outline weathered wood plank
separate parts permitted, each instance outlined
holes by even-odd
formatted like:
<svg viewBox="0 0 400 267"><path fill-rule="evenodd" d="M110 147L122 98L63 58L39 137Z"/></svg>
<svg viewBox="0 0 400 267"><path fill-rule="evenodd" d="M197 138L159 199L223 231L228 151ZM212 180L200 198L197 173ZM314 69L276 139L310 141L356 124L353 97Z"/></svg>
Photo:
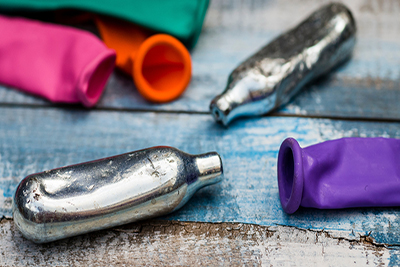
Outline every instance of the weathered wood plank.
<svg viewBox="0 0 400 267"><path fill-rule="evenodd" d="M164 105L152 105L141 99L129 78L117 72L112 77L97 110L91 111L50 107L46 101L0 86L0 216L11 217L11 197L18 182L25 176L35 172L157 145L170 145L191 153L199 153L215 150L222 155L226 179L221 183L201 190L179 211L163 218L168 221L148 221L76 237L45 245L36 245L22 238L10 219L0 221L0 266L37 266L172 265L298 265L302 266L319 265L350 266L381 265L400 266L399 245L400 210L396 208L372 208L323 211L303 208L288 217L280 207L276 178L276 156L280 144L288 135L297 138L302 146L345 136L380 136L400 138L400 123L355 121L282 117L269 117L239 120L226 129L214 123L210 115L198 113L207 112L209 101L223 89L227 76L234 66L283 31L295 25L305 16L326 1L318 0L297 1L213 0L199 44L193 52L193 78L190 86L180 100ZM310 86L289 105L277 113L311 116L390 119L400 120L400 37L400 0L357 0L346 3L354 12L358 26L358 43L352 60L327 77ZM136 110L185 111L193 114L130 112L122 110Z"/></svg>
<svg viewBox="0 0 400 267"><path fill-rule="evenodd" d="M119 112L89 111L48 108L0 108L0 178L0 197L0 214L11 217L10 204L11 198L18 181L27 175L36 172L158 145L169 145L193 154L217 150L222 156L225 172L225 179L222 183L205 188L198 192L188 204L180 210L166 218L173 220L210 222L238 222L265 225L288 225L305 228L333 231L343 237L354 238L368 234L379 243L400 244L400 234L397 229L400 225L400 209L394 208L353 209L326 211L303 209L291 216L284 213L280 205L276 177L276 156L281 143L288 135L297 138L302 146L345 136L387 136L400 138L400 123L364 122L282 117L266 117L238 121L226 129L214 123L213 119L208 115L137 112Z"/></svg>
<svg viewBox="0 0 400 267"><path fill-rule="evenodd" d="M269 227L254 225L223 223L217 224L162 221L148 221L80 236L42 245L36 245L24 239L16 229L12 221L4 219L0 224L0 245L2 249L0 256L0 265L5 266L121 266L235 266L364 266L370 265L394 266L399 264L399 250L373 245L366 237L356 241L332 238L328 233L307 231L295 228L279 226Z"/></svg>
<svg viewBox="0 0 400 267"><path fill-rule="evenodd" d="M295 1L261 1L257 0L245 1L220 1L212 1L207 15L203 32L196 48L192 51L193 63L193 80L182 98L169 104L157 105L148 103L140 97L130 79L119 73L113 75L98 108L109 108L208 112L209 102L214 96L223 91L227 77L231 70L243 60L280 33L295 25L311 12L326 2L321 0ZM279 112L287 114L306 114L314 116L337 117L361 117L391 119L399 119L400 109L400 63L400 21L398 17L400 6L399 0L382 1L376 0L357 0L346 3L354 13L358 28L356 49L352 60L332 73L329 78L309 86L305 93L299 95L291 104ZM46 101L0 86L0 102L9 104L24 103L39 105L49 105Z"/></svg>

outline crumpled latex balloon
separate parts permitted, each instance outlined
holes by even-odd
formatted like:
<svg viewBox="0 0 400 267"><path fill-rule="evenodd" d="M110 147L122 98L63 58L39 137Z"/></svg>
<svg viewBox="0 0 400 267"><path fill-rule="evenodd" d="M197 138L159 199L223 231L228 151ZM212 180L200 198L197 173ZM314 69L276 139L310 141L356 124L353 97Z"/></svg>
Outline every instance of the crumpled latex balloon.
<svg viewBox="0 0 400 267"><path fill-rule="evenodd" d="M97 37L90 33L78 29L21 18L0 16L0 83L46 98L52 102L75 103L81 103L87 107L93 107L100 98L107 80L112 72L115 65L115 52L104 45Z"/></svg>
<svg viewBox="0 0 400 267"><path fill-rule="evenodd" d="M379 207L400 206L400 139L379 138L346 138L329 141L307 147L302 149L294 138L287 138L280 147L278 158L278 180L280 200L283 208L289 214L293 213L301 206L322 209L335 209L357 207Z"/></svg>
<svg viewBox="0 0 400 267"><path fill-rule="evenodd" d="M100 0L35 0L0 0L0 8L8 12L56 10L63 9L75 9L84 11L88 11L99 14L106 15L126 20L158 32L169 34L181 40L184 44L190 48L194 47L201 32L204 19L208 6L210 0L175 0L171 1L161 0Z"/></svg>
<svg viewBox="0 0 400 267"><path fill-rule="evenodd" d="M191 60L189 52L183 44L175 38L166 34L155 34L143 28L125 21L104 17L95 19L101 37L107 46L115 50L117 54L116 66L132 77L140 94L148 100L154 102L168 102L174 100L182 94L188 85L191 77Z"/></svg>

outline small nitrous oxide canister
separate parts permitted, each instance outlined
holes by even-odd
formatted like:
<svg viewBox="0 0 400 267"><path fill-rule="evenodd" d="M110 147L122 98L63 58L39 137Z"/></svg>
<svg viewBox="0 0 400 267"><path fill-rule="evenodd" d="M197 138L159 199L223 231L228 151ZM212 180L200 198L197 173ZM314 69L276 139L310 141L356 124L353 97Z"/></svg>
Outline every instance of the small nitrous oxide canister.
<svg viewBox="0 0 400 267"><path fill-rule="evenodd" d="M146 149L89 162L69 166L29 175L20 182L13 199L13 215L14 221L24 237L38 243L43 243L140 220L167 214L180 208L190 199L197 190L205 186L222 181L223 173L221 157L215 152L197 155L191 155L170 147L154 147Z"/></svg>
<svg viewBox="0 0 400 267"><path fill-rule="evenodd" d="M355 44L356 26L351 12L342 4L333 3L322 7L313 13L296 27L278 37L242 63L230 74L225 91L213 99L210 105L210 110L216 121L220 122L226 126L235 118L243 116L256 116L265 114L287 103L305 84L327 72L350 57Z"/></svg>

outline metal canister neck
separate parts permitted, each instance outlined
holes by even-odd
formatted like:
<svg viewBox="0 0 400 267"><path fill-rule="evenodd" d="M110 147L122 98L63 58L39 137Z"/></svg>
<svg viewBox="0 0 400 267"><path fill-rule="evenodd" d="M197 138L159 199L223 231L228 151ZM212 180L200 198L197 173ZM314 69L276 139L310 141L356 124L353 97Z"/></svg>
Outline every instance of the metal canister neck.
<svg viewBox="0 0 400 267"><path fill-rule="evenodd" d="M216 183L222 180L222 176L223 172L222 162L220 156L215 152L211 152L205 154L197 155L195 159L195 163L197 167L199 172L199 176L198 179L204 186L207 185Z"/></svg>

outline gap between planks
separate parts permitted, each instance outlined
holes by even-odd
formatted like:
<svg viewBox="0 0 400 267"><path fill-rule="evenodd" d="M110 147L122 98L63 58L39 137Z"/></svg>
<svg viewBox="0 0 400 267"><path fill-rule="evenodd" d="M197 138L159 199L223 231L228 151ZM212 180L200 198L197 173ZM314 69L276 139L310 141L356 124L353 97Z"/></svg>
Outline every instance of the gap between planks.
<svg viewBox="0 0 400 267"><path fill-rule="evenodd" d="M209 112L196 111L176 110L159 110L149 109L127 108L122 108L102 107L90 109L85 108L79 105L57 104L42 105L40 104L30 104L8 103L4 103L0 102L0 108L16 108L39 109L55 109L74 110L78 111L99 112L122 112L143 113L150 112L148 113L165 114L184 114L203 115L212 116ZM300 114L284 113L277 110L257 117L283 117L300 118L323 119L328 119L338 121L348 121L371 122L378 122L387 123L400 122L400 117L395 119L393 118L375 118L352 116L347 117L337 116L315 115ZM243 117L236 120L246 120L246 117ZM234 120L231 124L235 124Z"/></svg>

